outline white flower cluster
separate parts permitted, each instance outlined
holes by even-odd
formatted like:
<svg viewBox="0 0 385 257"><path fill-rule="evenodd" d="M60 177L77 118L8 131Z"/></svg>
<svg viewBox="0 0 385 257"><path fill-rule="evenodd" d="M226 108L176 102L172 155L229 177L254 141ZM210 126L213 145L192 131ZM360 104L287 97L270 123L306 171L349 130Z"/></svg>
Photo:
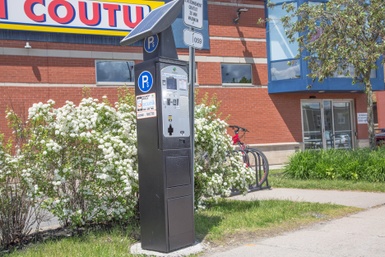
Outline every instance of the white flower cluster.
<svg viewBox="0 0 385 257"><path fill-rule="evenodd" d="M1 134L0 136L0 140L1 138L0 145L0 182L2 182L11 171L9 167L9 162L10 158L9 154L7 154L4 148L4 143L3 145ZM2 190L2 187L0 187L0 194Z"/></svg>
<svg viewBox="0 0 385 257"><path fill-rule="evenodd" d="M60 219L62 223L77 226L90 222L102 222L119 219L128 219L134 215L138 199L138 180L136 130L136 118L134 106L123 102L116 103L112 107L104 97L102 102L92 98L84 98L78 106L68 100L63 107L54 108L55 102L51 100L46 103L34 104L29 110L27 142L13 157L4 150L4 143L0 147L0 181L20 169L23 183L29 188L29 196L33 199L44 199L44 206ZM203 104L195 106L195 199L198 207L203 199L228 195L234 189L246 192L254 176L253 172L244 165L241 156L233 154L230 136L226 133L227 123L217 117L217 107L213 105L207 106ZM11 112L7 115L15 122L21 121Z"/></svg>
<svg viewBox="0 0 385 257"><path fill-rule="evenodd" d="M34 134L29 143L29 148L39 150L33 157L32 168L35 172L35 176L41 178L35 182L46 197L45 207L59 217L63 223L70 223L74 225L80 225L89 222L117 219L132 215L137 199L133 196L137 195L138 183L135 115L133 107L128 107L121 103L114 107L109 105L106 101L99 103L98 99L84 98L77 107L73 102L67 101L63 107L55 109L51 100L46 104L38 103L29 109L29 120L33 121L33 128ZM107 212L103 206L108 206Z"/></svg>
<svg viewBox="0 0 385 257"><path fill-rule="evenodd" d="M204 198L210 198L229 195L234 188L242 192L247 192L249 186L254 179L255 175L253 171L245 166L241 156L234 153L231 143L231 138L227 133L228 124L217 117L217 107L214 105L207 106L203 104L196 106L195 113L195 179L195 197L197 200L196 204L201 205L200 201Z"/></svg>

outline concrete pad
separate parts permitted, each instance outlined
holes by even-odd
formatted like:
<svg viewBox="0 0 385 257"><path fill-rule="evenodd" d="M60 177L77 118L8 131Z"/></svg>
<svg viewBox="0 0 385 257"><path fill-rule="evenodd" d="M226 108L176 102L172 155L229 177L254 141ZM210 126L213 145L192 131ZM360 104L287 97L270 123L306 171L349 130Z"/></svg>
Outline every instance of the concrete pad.
<svg viewBox="0 0 385 257"><path fill-rule="evenodd" d="M140 241L139 243L133 244L130 250L132 255L133 254L139 254L148 256L152 256L173 257L177 257L188 256L192 254L196 254L202 252L205 248L202 243L200 243L196 242L193 246L188 247L175 251L168 253L163 253L154 251L144 250L142 249Z"/></svg>
<svg viewBox="0 0 385 257"><path fill-rule="evenodd" d="M246 195L239 195L231 197L230 199L239 200L261 200L274 199L296 201L309 202L330 203L348 206L363 208L369 208L380 205L385 204L385 193L362 192L352 191L323 190L292 189L279 188L274 188L270 190L262 190L249 193Z"/></svg>

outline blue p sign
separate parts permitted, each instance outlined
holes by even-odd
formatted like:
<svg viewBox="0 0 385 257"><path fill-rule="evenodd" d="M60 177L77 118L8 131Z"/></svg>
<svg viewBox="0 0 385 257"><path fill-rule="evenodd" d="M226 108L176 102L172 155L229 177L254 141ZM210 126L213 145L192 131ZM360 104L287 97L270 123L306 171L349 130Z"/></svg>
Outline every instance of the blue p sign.
<svg viewBox="0 0 385 257"><path fill-rule="evenodd" d="M159 38L158 35L154 35L147 37L144 41L144 49L147 53L151 53L156 50L157 47L159 42Z"/></svg>
<svg viewBox="0 0 385 257"><path fill-rule="evenodd" d="M153 79L152 74L148 71L142 71L138 78L138 88L139 88L141 92L146 93L150 91L153 85Z"/></svg>

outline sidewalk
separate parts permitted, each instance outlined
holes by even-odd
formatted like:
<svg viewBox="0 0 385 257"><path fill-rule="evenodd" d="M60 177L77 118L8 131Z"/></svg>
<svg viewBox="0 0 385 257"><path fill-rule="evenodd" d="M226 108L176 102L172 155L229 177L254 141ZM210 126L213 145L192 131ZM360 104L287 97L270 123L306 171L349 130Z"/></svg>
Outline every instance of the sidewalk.
<svg viewBox="0 0 385 257"><path fill-rule="evenodd" d="M212 252L208 251L201 256L220 257L252 256L267 257L367 257L381 257L385 256L385 193L374 193L343 191L335 191L291 189L273 189L271 190L264 190L251 193L245 196L235 196L231 199L247 200L280 199L287 199L293 201L304 201L311 202L332 203L363 208L364 211L342 218L326 222L319 223L300 230L285 233L281 235L268 238L251 240L243 245L232 249L225 249L219 252Z"/></svg>

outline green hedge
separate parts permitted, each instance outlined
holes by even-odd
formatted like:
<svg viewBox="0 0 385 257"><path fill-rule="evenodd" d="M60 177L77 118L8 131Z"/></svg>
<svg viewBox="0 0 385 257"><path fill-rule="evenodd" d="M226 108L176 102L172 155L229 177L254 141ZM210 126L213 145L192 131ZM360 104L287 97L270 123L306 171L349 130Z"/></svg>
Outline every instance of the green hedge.
<svg viewBox="0 0 385 257"><path fill-rule="evenodd" d="M308 150L299 152L293 155L285 169L285 174L291 178L300 179L331 179L352 180L356 180L372 182L385 182L385 147L383 147L373 151L367 148L362 148L355 150L343 150L339 149L319 150Z"/></svg>

